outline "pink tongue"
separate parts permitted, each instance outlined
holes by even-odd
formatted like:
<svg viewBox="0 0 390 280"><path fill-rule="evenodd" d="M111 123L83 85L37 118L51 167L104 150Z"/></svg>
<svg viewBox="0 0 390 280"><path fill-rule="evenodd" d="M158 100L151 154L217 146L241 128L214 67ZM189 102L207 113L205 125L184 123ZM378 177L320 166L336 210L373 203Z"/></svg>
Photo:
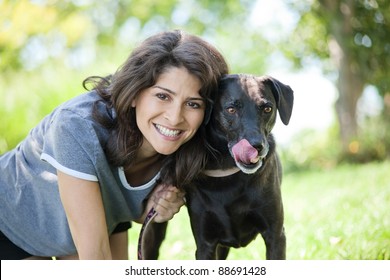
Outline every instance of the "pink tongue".
<svg viewBox="0 0 390 280"><path fill-rule="evenodd" d="M232 152L234 156L235 160L241 162L245 164L249 164L253 163L258 155L258 151L252 146L250 144L246 139L243 139L240 141L232 147Z"/></svg>

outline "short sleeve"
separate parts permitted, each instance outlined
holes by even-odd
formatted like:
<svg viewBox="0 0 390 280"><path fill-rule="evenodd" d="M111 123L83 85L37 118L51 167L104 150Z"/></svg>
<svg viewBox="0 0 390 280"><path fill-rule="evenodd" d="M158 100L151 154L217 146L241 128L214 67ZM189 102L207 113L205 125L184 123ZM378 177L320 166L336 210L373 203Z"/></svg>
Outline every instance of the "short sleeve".
<svg viewBox="0 0 390 280"><path fill-rule="evenodd" d="M93 127L92 121L86 119L69 109L60 109L52 115L51 119L47 125L45 133L42 153L40 158L48 163L58 170L69 175L82 179L92 181L98 181L96 173L96 149L99 145L99 140Z"/></svg>

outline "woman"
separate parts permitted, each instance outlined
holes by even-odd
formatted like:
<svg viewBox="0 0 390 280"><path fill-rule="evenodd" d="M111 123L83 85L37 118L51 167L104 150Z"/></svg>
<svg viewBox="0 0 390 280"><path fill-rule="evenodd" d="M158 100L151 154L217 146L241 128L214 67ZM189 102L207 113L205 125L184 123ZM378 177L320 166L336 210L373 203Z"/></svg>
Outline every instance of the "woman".
<svg viewBox="0 0 390 280"><path fill-rule="evenodd" d="M170 220L183 204L183 193L177 188L189 182L202 169L206 159L204 129L209 117L218 79L229 71L223 56L212 46L198 37L178 31L160 33L147 39L135 49L121 68L112 76L104 78L90 77L84 83L94 82L93 90L64 103L42 120L16 148L0 157L0 259L44 258L54 256L60 259L127 259L127 230L130 226L129 220L142 222L151 207L155 207L158 214L155 223Z"/></svg>

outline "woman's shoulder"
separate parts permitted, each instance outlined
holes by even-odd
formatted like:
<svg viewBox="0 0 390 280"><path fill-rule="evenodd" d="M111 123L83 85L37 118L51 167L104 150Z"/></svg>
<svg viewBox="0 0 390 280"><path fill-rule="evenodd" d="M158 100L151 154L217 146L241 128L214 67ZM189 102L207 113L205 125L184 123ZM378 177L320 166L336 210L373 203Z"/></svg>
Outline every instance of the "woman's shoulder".
<svg viewBox="0 0 390 280"><path fill-rule="evenodd" d="M113 110L108 108L102 99L96 91L91 91L89 92L83 93L63 103L53 110L51 114L51 119L57 119L78 118L95 123L97 118L93 117L98 113L100 116L110 118L110 119L114 118L114 114ZM95 109L97 112L94 112Z"/></svg>
<svg viewBox="0 0 390 280"><path fill-rule="evenodd" d="M92 112L96 102L103 101L100 97L96 91L92 91L84 93L83 93L65 102L59 106L57 107L57 111L69 111L74 113L83 117L88 117L92 115Z"/></svg>
<svg viewBox="0 0 390 280"><path fill-rule="evenodd" d="M101 125L94 117L94 110L96 102L101 100L98 94L92 91L80 95L73 98L57 107L47 118L41 122L40 126L33 130L32 135L39 135L35 138L41 137L43 143L42 154L46 154L53 158L62 165L68 167L69 162L78 162L80 166L85 166L85 170L77 170L86 174L92 174L93 170L88 163L93 162L97 162L96 157L104 157L104 152L102 148L106 143L110 134L109 130ZM88 159L86 164L82 165L82 158ZM93 159L89 162L89 157Z"/></svg>

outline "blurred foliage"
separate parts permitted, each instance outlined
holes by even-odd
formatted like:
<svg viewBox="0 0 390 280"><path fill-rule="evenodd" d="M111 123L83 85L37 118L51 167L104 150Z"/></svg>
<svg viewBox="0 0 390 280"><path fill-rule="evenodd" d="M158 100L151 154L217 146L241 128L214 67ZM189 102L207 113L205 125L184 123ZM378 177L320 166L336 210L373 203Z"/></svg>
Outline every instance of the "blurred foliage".
<svg viewBox="0 0 390 280"><path fill-rule="evenodd" d="M373 85L384 99L390 92L390 40L390 0L307 0L303 1L289 0L289 7L299 15L298 24L292 33L282 42L281 47L286 55L294 62L296 66L301 67L314 62L322 68L336 84L339 95L335 105L339 124L339 133L337 138L341 141L341 148L342 158L355 161L361 161L364 156L363 151L367 151L366 160L373 158L372 152L364 149L359 149L359 153L355 153L353 147L360 143L371 144L366 142L366 127L359 124L357 110L358 102L366 86ZM383 120L390 120L390 106L384 101ZM388 126L389 121L381 123Z"/></svg>
<svg viewBox="0 0 390 280"><path fill-rule="evenodd" d="M17 69L22 68L24 63L28 64L30 59L35 60L33 56L37 54L35 51L41 51L40 56L41 63L50 57L59 57L66 48L74 48L80 41L85 39L87 31L92 27L92 23L89 18L80 13L76 13L77 9L75 5L70 1L50 1L46 4L45 1L35 1L23 0L17 1L5 0L0 2L0 52L1 56L0 61L0 70L9 69Z"/></svg>
<svg viewBox="0 0 390 280"><path fill-rule="evenodd" d="M339 142L334 140L337 136L337 127L334 126L325 131L319 131L308 129L302 131L293 137L288 147L278 147L281 159L283 163L283 168L285 173L312 170L324 170L331 169L339 163L340 146Z"/></svg>
<svg viewBox="0 0 390 280"><path fill-rule="evenodd" d="M278 147L285 173L297 172L311 170L315 171L324 170L330 170L344 162L361 164L371 162L380 162L390 160L390 132L387 128L389 123L381 116L367 117L361 126L361 131L358 138L352 140L348 147L349 153L342 153L341 142L334 140L337 139L338 128L336 124L324 131L319 131L308 129L302 131L293 137L288 147Z"/></svg>
<svg viewBox="0 0 390 280"><path fill-rule="evenodd" d="M270 50L270 46L262 38L259 33L247 28L242 32L238 32L237 27L244 28L248 25L248 16L255 2L248 0L215 0L189 1L167 0L163 1L155 0L56 0L22 0L18 1L4 0L0 2L0 71L9 70L33 70L53 59L68 61L70 66L77 68L96 59L95 53L102 47L111 48L119 45L127 49L145 37L163 30L179 28L203 37L218 46L226 52L232 52L233 56L240 56L235 60L228 60L237 67L236 73L244 70L259 73L264 69L262 65ZM246 63L242 68L238 62L245 61L250 54L252 64ZM233 43L238 41L243 42L239 49L233 49ZM254 68L246 69L254 64Z"/></svg>
<svg viewBox="0 0 390 280"><path fill-rule="evenodd" d="M361 163L365 163L373 161L381 161L390 159L390 130L387 129L389 125L389 121L381 115L380 116L372 117L368 118L363 122L361 130L357 138L352 141L349 145L349 153L340 155L341 160L346 160L350 162Z"/></svg>
<svg viewBox="0 0 390 280"><path fill-rule="evenodd" d="M289 5L300 17L296 28L288 38L283 46L286 55L295 62L297 66L302 67L312 59L319 59L323 64L323 69L328 73L334 73L336 65L330 61L332 45L332 39L337 35L332 31L337 26L343 28L342 15L350 14L350 21L343 26L353 30L340 30L343 43L339 45L353 55L353 61L351 67L363 79L365 83L375 85L382 96L390 90L390 52L390 7L390 0L357 0L353 1L339 0L307 0L301 1L289 0Z"/></svg>
<svg viewBox="0 0 390 280"><path fill-rule="evenodd" d="M0 101L0 113L1 117L0 126L0 154L16 146L37 123L56 106L68 99L83 91L81 83L80 72L76 71L71 72L61 65L52 63L38 72L25 72L22 74L17 74L5 73L0 76Z"/></svg>

